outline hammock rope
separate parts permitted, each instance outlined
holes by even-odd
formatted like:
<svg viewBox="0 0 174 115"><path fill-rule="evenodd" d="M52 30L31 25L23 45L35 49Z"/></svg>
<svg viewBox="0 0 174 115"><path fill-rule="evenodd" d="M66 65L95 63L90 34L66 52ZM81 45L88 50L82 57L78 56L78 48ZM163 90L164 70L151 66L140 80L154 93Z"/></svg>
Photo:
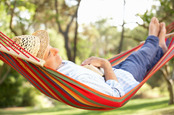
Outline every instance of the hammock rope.
<svg viewBox="0 0 174 115"><path fill-rule="evenodd" d="M40 62L40 60L28 52L20 46L17 44L15 44L17 43L11 40L11 39L1 32L0 32L2 40L1 38L1 40L9 47L19 55L19 52L26 56L27 58L31 57L35 59L36 61ZM5 45L5 47L9 52L9 50ZM4 46L1 42L0 44L2 44Z"/></svg>
<svg viewBox="0 0 174 115"><path fill-rule="evenodd" d="M4 34L1 32L0 33L1 38L0 45L1 51L5 52L6 53L10 54L16 57L18 57L22 59L26 60L35 64L42 66L44 65L45 61L38 58L34 56L28 52L23 48L17 44Z"/></svg>
<svg viewBox="0 0 174 115"><path fill-rule="evenodd" d="M57 100L68 105L78 108L90 110L110 110L115 109L122 106L128 102L129 100L141 87L149 78L165 64L171 59L174 57L174 38L171 38L169 46L169 50L165 54L160 60L151 70L145 77L145 79L138 85L129 92L128 93L121 97L113 97L99 92L73 79L61 73L51 69L47 67L43 67L12 55L7 52L2 51L1 49L4 48L8 51L10 46L10 50L18 50L15 53L18 54L17 52L25 52L26 56L32 57L28 52L23 49L21 51L21 47L16 44L9 38L4 34L0 31L0 59L12 67L17 71L36 88L43 93L49 97ZM143 43L130 50L123 53L117 55L112 58L109 59L112 65L113 66L119 63L127 58L131 53L140 49L143 44ZM168 26L169 29L171 33L171 29L172 30L170 26ZM34 58L35 61L41 61L39 60L38 60ZM3 42L4 40L5 38L7 42ZM15 47L12 49L11 46Z"/></svg>

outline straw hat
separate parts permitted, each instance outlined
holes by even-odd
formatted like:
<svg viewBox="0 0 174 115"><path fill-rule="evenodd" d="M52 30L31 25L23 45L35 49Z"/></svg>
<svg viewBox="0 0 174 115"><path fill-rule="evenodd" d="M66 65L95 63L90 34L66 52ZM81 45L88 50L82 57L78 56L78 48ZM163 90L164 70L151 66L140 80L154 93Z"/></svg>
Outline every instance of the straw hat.
<svg viewBox="0 0 174 115"><path fill-rule="evenodd" d="M37 58L43 59L44 55L49 44L49 36L47 32L48 31L42 30L40 30L35 32L31 35L25 35L17 36L11 39L14 41L18 44L23 48L34 56L39 57Z"/></svg>
<svg viewBox="0 0 174 115"><path fill-rule="evenodd" d="M40 48L36 57L40 58L41 59L45 58L44 57L44 55L49 44L49 41L50 39L48 34L47 31L43 30L39 30L35 32L31 35L37 36L40 40Z"/></svg>

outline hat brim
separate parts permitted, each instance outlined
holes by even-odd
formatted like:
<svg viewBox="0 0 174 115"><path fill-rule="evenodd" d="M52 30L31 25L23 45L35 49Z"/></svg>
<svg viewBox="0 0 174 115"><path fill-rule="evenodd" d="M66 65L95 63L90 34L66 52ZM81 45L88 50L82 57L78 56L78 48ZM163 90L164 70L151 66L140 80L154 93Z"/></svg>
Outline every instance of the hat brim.
<svg viewBox="0 0 174 115"><path fill-rule="evenodd" d="M40 40L40 48L36 57L41 58L39 59L44 59L44 56L46 52L46 50L49 45L49 41L50 39L48 34L47 31L43 30L39 30L35 32L31 35L37 36Z"/></svg>

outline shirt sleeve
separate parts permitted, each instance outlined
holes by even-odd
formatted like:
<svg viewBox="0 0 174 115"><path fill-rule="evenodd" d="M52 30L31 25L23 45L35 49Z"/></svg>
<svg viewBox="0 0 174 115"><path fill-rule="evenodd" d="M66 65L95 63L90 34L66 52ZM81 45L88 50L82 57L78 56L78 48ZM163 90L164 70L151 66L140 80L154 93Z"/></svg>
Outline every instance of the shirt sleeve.
<svg viewBox="0 0 174 115"><path fill-rule="evenodd" d="M114 80L107 80L106 83L107 84L112 88L114 92L113 96L116 97L120 97L124 95L125 95L125 93L122 87L119 83L120 82L118 82Z"/></svg>

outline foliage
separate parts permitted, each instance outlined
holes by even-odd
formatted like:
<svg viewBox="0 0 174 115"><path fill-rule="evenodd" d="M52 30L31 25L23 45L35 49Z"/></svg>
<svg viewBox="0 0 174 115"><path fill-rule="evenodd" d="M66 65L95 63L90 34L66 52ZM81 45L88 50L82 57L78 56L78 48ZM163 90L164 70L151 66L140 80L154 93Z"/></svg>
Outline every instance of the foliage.
<svg viewBox="0 0 174 115"><path fill-rule="evenodd" d="M162 77L162 72L160 71L158 72L157 72L153 75L154 76L150 78L147 82L152 88L158 87L162 87L163 85L167 86L166 85L163 78Z"/></svg>
<svg viewBox="0 0 174 115"><path fill-rule="evenodd" d="M118 44L119 44L118 41L120 34L120 32L118 32L116 27L112 27L107 23L107 19L102 19L94 23L91 23L91 25L83 25L83 30L80 34L81 39L84 39L81 41L89 41L82 47L86 47L85 49L91 50L87 52L90 52L87 58L91 56L97 56L105 58L109 58L114 55L116 55ZM81 61L83 61L82 59Z"/></svg>
<svg viewBox="0 0 174 115"><path fill-rule="evenodd" d="M6 7L4 3L0 2L0 13L1 11L0 15L1 19L0 17L0 27L2 32L7 32L5 33L9 35L10 38L13 34L13 32L12 34L9 28L10 17L7 13L5 9Z"/></svg>
<svg viewBox="0 0 174 115"><path fill-rule="evenodd" d="M153 0L160 3L160 5L158 6L153 5L150 11L146 11L143 15L137 14L137 15L141 17L141 18L144 22L145 23L142 25L140 25L146 28L148 28L148 24L150 23L150 19L155 16L156 17L158 18L160 22L164 21L166 24L167 25L173 22L174 16L174 1L172 0Z"/></svg>
<svg viewBox="0 0 174 115"><path fill-rule="evenodd" d="M64 40L62 36L58 33L57 32L55 29L49 29L48 32L49 32L50 40L50 45L53 47L58 48L59 52L59 56L60 54L61 56L64 60L67 60L66 51L64 47Z"/></svg>
<svg viewBox="0 0 174 115"><path fill-rule="evenodd" d="M78 48L77 54L78 56L76 58L76 62L77 64L81 64L83 60L87 59L90 55L92 51L90 46L93 44L89 42L85 42L87 41L83 39L79 39L78 41L77 50Z"/></svg>
<svg viewBox="0 0 174 115"><path fill-rule="evenodd" d="M13 69L12 70L9 75L8 75L6 79L0 86L0 107L4 107L17 106L25 106L34 105L35 100L33 100L35 95L37 94L30 85L26 86L26 84L29 82L25 82L27 81ZM4 72L5 74L5 69Z"/></svg>

